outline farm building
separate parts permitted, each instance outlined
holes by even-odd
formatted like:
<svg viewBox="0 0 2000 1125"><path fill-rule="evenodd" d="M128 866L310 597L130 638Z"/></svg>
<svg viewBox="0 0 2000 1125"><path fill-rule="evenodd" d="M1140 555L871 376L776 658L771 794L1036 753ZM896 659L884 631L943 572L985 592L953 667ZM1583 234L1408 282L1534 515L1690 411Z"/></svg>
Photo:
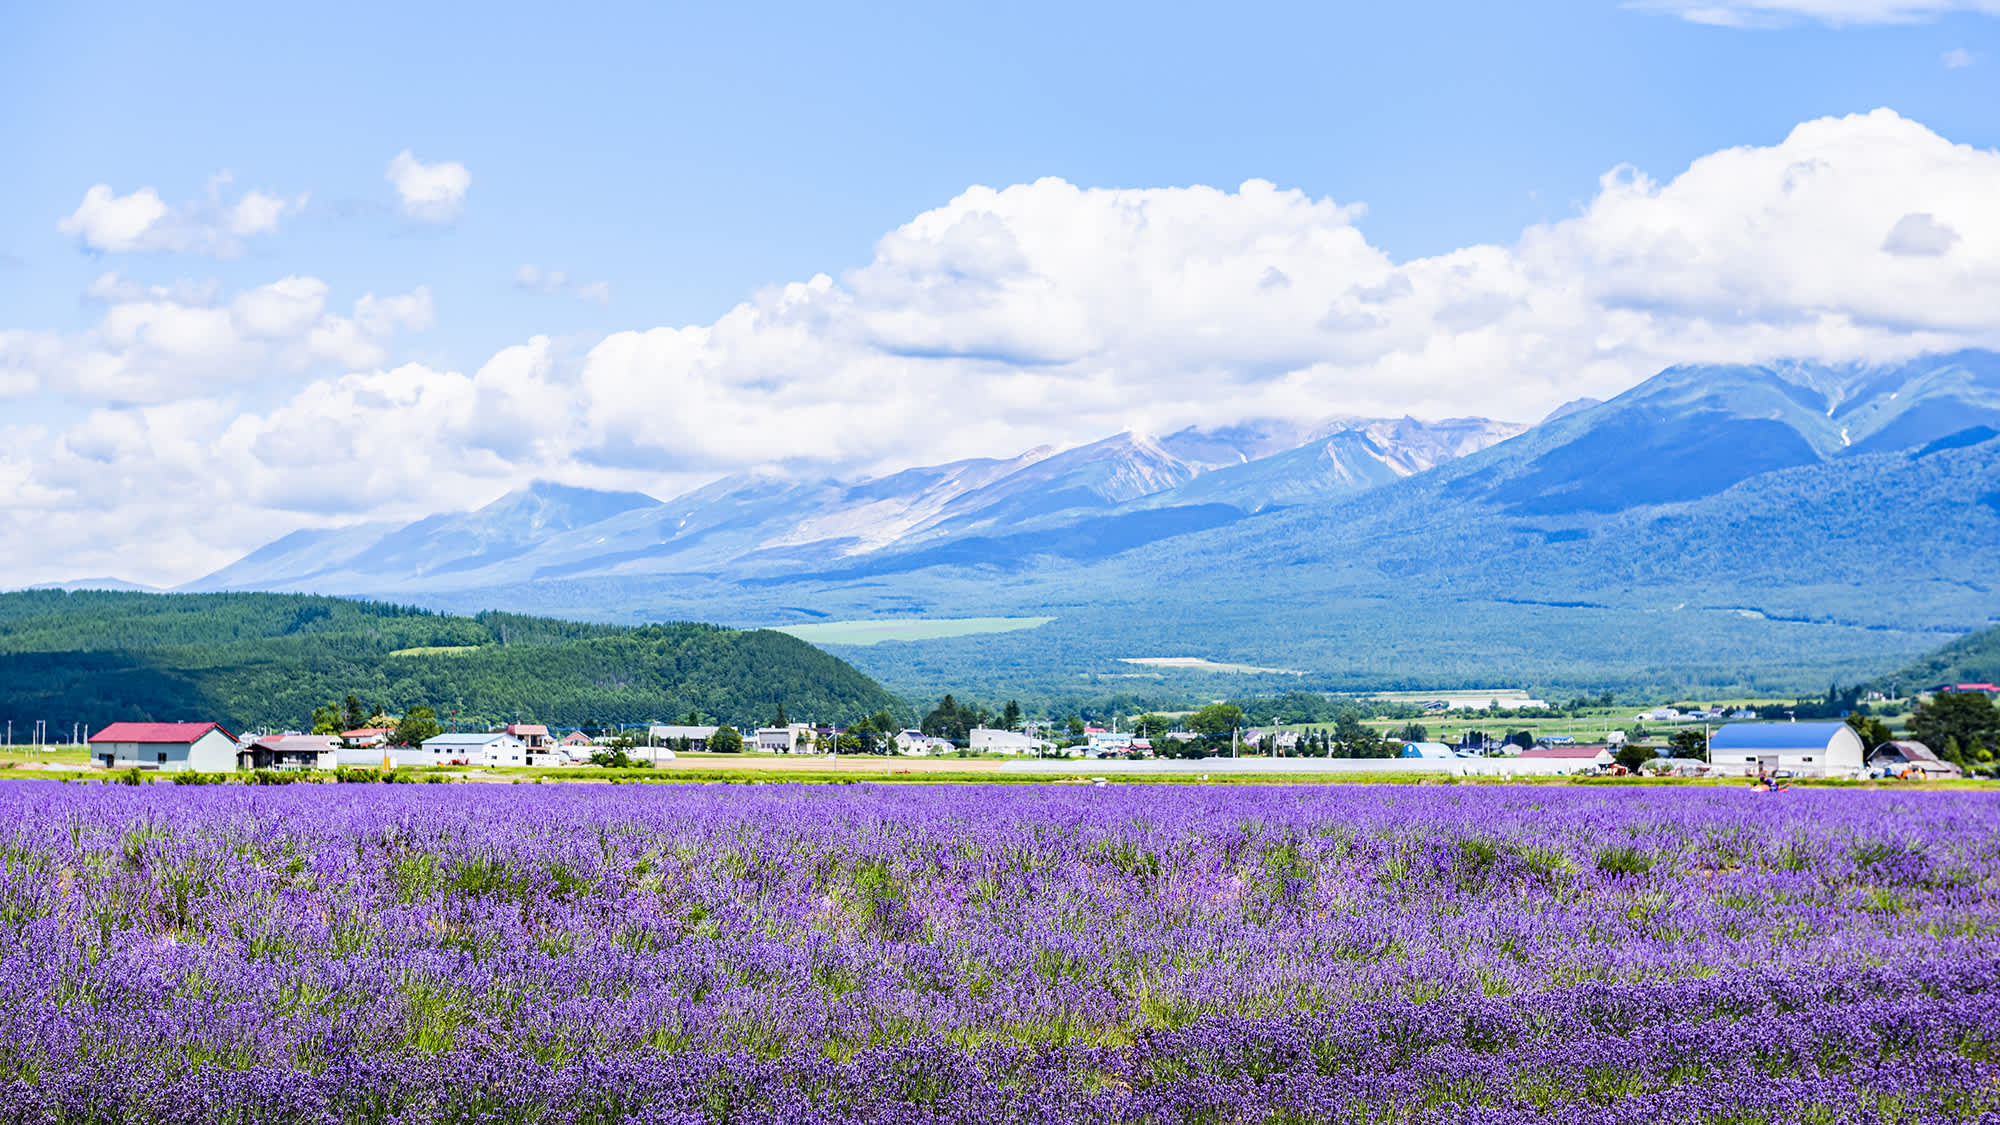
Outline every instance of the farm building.
<svg viewBox="0 0 2000 1125"><path fill-rule="evenodd" d="M1926 779L1955 779L1963 776L1961 770L1955 765L1940 758L1924 743L1910 740L1884 742L1868 755L1867 764L1870 768L1883 771L1889 776L1918 777Z"/></svg>
<svg viewBox="0 0 2000 1125"><path fill-rule="evenodd" d="M1399 756L1405 758L1430 758L1445 759L1454 758L1458 756L1449 745L1439 742L1407 742L1403 746Z"/></svg>
<svg viewBox="0 0 2000 1125"><path fill-rule="evenodd" d="M1048 744L1023 732L984 728L974 728L969 733L970 749L976 753L1032 754L1045 750Z"/></svg>
<svg viewBox="0 0 2000 1125"><path fill-rule="evenodd" d="M236 764L237 739L218 723L177 723L117 722L89 737L92 759L106 768L217 772L233 770Z"/></svg>
<svg viewBox="0 0 2000 1125"><path fill-rule="evenodd" d="M1576 771L1607 767L1615 762L1608 745L1573 744L1525 748L1517 756L1523 760L1550 763L1560 771Z"/></svg>
<svg viewBox="0 0 2000 1125"><path fill-rule="evenodd" d="M746 749L753 748L758 751L783 753L810 752L813 748L813 728L806 724L795 723L790 725L759 728L754 732L754 737L745 740L755 746L746 745Z"/></svg>
<svg viewBox="0 0 2000 1125"><path fill-rule="evenodd" d="M906 729L897 733L893 739L896 750L903 754L918 756L951 753L955 748L948 740L926 735L916 729Z"/></svg>
<svg viewBox="0 0 2000 1125"><path fill-rule="evenodd" d="M554 746L554 741L546 725L536 724L513 723L504 728L504 733L520 741L528 751L539 753Z"/></svg>
<svg viewBox="0 0 2000 1125"><path fill-rule="evenodd" d="M1709 741L1711 765L1719 772L1744 776L1781 773L1810 777L1856 777L1866 770L1866 747L1853 728L1842 722L1731 723L1718 729Z"/></svg>
<svg viewBox="0 0 2000 1125"><path fill-rule="evenodd" d="M332 736L286 734L262 737L251 741L238 750L236 757L238 769L289 770L332 769L337 763L338 746Z"/></svg>
<svg viewBox="0 0 2000 1125"><path fill-rule="evenodd" d="M384 727L367 727L342 732L339 737L343 746L358 749L366 749L385 746L394 733L394 728Z"/></svg>
<svg viewBox="0 0 2000 1125"><path fill-rule="evenodd" d="M655 724L648 729L652 745L674 748L683 748L696 752L706 751L710 740L720 728L714 725L689 725Z"/></svg>
<svg viewBox="0 0 2000 1125"><path fill-rule="evenodd" d="M421 759L429 764L482 766L529 765L527 747L521 740L504 732L468 732L442 734L423 741Z"/></svg>

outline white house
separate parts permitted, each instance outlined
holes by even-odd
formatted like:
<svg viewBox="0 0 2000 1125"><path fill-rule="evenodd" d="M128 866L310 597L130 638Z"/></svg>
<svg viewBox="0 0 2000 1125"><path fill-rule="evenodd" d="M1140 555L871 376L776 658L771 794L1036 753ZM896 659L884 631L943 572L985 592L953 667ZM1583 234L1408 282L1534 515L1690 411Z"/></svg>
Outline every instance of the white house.
<svg viewBox="0 0 2000 1125"><path fill-rule="evenodd" d="M1131 751L1134 737L1130 732L1111 732L1098 731L1089 734L1085 751L1086 757L1100 758L1108 754L1126 754Z"/></svg>
<svg viewBox="0 0 2000 1125"><path fill-rule="evenodd" d="M92 759L106 768L216 772L235 769L238 740L218 723L172 723L116 722L89 737Z"/></svg>
<svg viewBox="0 0 2000 1125"><path fill-rule="evenodd" d="M556 744L546 724L513 723L504 728L505 733L521 741L528 750L538 754L552 750Z"/></svg>
<svg viewBox="0 0 2000 1125"><path fill-rule="evenodd" d="M357 749L372 749L386 745L394 733L394 727L368 727L341 732L340 739L344 746Z"/></svg>
<svg viewBox="0 0 2000 1125"><path fill-rule="evenodd" d="M527 745L521 740L504 732L468 732L442 734L422 742L421 755L429 764L481 766L517 766L529 764Z"/></svg>
<svg viewBox="0 0 2000 1125"><path fill-rule="evenodd" d="M984 728L973 728L969 733L970 749L976 753L1033 754L1048 748L1048 744L1021 732Z"/></svg>
<svg viewBox="0 0 2000 1125"><path fill-rule="evenodd" d="M949 740L926 735L917 729L906 729L897 733L893 738L894 746L899 753L916 756L940 755L952 752L955 748Z"/></svg>
<svg viewBox="0 0 2000 1125"><path fill-rule="evenodd" d="M1860 736L1844 722L1731 723L1718 729L1709 741L1710 762L1718 772L1747 776L1781 773L1810 777L1858 777L1866 770L1866 749Z"/></svg>
<svg viewBox="0 0 2000 1125"><path fill-rule="evenodd" d="M811 752L813 748L814 728L808 724L795 723L785 726L757 728L752 739L745 740L757 751L780 753Z"/></svg>

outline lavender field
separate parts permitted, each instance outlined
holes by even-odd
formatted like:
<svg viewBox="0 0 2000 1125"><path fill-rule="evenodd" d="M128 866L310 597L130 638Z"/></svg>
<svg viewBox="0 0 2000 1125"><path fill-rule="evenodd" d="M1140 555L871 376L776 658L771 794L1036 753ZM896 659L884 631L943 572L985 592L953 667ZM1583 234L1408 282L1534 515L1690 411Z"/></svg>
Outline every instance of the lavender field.
<svg viewBox="0 0 2000 1125"><path fill-rule="evenodd" d="M2000 804L1984 793L1471 787L1115 788L433 786L127 787L0 783L0 1120L65 1122L1020 1122L1945 1122L2000 1117Z"/></svg>

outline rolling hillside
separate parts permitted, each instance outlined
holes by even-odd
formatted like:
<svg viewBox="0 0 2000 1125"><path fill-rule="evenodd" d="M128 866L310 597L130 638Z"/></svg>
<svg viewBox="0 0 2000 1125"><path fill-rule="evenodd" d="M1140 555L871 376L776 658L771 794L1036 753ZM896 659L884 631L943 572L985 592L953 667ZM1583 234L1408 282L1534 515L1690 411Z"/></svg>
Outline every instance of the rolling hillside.
<svg viewBox="0 0 2000 1125"><path fill-rule="evenodd" d="M305 725L314 707L351 693L394 714L421 703L459 714L462 722L538 721L565 726L678 719L695 710L711 721L767 723L779 705L799 718L845 720L903 706L876 683L832 656L783 634L686 624L622 627L490 613L469 617L335 598L264 594L192 595L33 591L0 595L0 721L12 720L18 735L39 719L66 733L73 722L95 727L120 719L214 719L239 728Z"/></svg>

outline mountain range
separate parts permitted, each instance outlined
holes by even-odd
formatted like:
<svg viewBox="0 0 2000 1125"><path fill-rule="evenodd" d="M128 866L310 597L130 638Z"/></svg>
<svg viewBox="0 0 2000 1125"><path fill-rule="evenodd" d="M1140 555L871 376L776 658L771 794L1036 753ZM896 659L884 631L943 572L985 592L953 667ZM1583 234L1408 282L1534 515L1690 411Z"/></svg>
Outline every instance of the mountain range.
<svg viewBox="0 0 2000 1125"><path fill-rule="evenodd" d="M1697 692L1809 690L1874 675L2000 615L1989 562L2000 539L2000 355L1976 350L1883 365L1774 364L1674 366L1607 402L1573 402L1532 427L1480 419L1273 420L1157 437L1125 433L1074 449L954 462L857 482L739 475L671 500L537 484L470 513L290 535L191 585L196 590L291 590L393 598L446 609L496 608L614 621L693 617L755 626L895 617L1053 616L1053 623L1011 632L833 649L906 695L977 687L982 695L1141 694L1290 687L1444 687L1501 681L1553 691L1568 687ZM1214 671L1223 665L1285 671Z"/></svg>

